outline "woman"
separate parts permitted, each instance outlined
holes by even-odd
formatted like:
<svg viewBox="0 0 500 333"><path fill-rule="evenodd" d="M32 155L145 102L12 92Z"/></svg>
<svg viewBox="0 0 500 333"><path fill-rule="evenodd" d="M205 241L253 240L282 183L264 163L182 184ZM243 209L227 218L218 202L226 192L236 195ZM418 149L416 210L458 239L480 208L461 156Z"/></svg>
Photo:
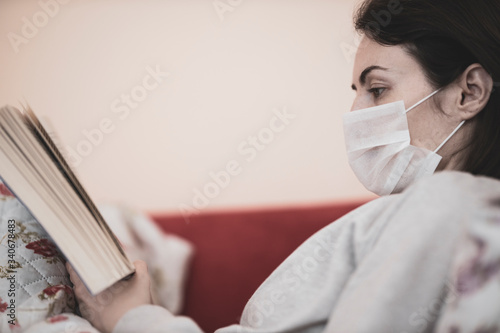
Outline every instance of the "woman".
<svg viewBox="0 0 500 333"><path fill-rule="evenodd" d="M357 209L313 235L282 263L257 290L244 309L240 324L218 329L217 333L240 332L342 332L500 332L500 249L491 246L499 243L500 198L500 92L495 88L500 79L500 2L492 0L368 0L360 7L355 20L356 29L364 35L355 60L352 86L356 94L351 113L344 117L348 154L351 166L366 187L383 196ZM202 332L190 318L173 316L165 309L151 305L147 269L143 262L135 262L137 273L131 280L118 283L106 296L91 297L70 267L69 271L83 316L102 332Z"/></svg>

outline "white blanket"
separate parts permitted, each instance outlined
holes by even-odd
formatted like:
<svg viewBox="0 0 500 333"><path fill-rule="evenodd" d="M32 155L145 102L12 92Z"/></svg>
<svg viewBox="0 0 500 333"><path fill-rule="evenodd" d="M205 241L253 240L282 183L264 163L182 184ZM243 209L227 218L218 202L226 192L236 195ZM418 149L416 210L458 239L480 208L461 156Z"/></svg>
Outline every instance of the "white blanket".
<svg viewBox="0 0 500 333"><path fill-rule="evenodd" d="M245 307L239 324L219 329L217 333L419 333L425 332L462 333L498 332L500 328L500 181L458 172L443 172L421 180L400 194L379 198L357 209L314 234L283 262L256 291ZM151 333L200 333L199 327L191 319L174 316L160 307L144 305L126 313L117 324L113 333L133 333L141 329Z"/></svg>

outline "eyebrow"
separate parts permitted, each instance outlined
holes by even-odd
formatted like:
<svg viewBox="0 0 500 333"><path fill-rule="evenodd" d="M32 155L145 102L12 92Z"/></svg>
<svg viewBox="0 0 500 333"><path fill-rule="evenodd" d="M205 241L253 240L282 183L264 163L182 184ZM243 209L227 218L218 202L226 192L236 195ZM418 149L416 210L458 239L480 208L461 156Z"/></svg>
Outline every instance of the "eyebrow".
<svg viewBox="0 0 500 333"><path fill-rule="evenodd" d="M364 69L359 78L359 80L362 86L365 85L366 81L366 78L369 73L374 70L387 70L389 69L380 66L374 65L372 66L370 66L365 69ZM356 85L352 83L351 87L353 90L357 90Z"/></svg>

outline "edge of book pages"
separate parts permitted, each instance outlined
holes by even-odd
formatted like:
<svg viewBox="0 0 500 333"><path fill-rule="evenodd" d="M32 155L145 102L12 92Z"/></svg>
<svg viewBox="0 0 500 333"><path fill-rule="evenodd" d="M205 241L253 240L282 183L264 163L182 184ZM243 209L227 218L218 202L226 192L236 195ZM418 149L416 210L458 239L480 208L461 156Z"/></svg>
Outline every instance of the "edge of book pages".
<svg viewBox="0 0 500 333"><path fill-rule="evenodd" d="M31 109L26 106L22 112L11 106L6 106L0 109L0 175L5 184L39 222L56 244L62 253L71 264L89 291L94 295L104 290L118 281L129 276L135 272L135 268L124 252L122 247L68 164L52 139Z"/></svg>

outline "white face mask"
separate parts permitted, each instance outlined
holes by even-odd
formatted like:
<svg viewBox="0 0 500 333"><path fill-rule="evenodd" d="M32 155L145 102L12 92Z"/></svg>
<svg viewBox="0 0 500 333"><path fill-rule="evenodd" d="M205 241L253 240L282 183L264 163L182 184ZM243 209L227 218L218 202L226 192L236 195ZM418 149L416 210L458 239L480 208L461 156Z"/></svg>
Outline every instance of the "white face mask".
<svg viewBox="0 0 500 333"><path fill-rule="evenodd" d="M439 89L417 103L406 111L403 100L365 109L353 111L343 115L344 132L349 163L352 169L362 184L369 190L379 195L384 195L401 192L410 184L422 177L433 174L442 157L436 153L466 121L462 121L452 133L433 151L410 145L410 137L406 113L421 104L439 91Z"/></svg>

